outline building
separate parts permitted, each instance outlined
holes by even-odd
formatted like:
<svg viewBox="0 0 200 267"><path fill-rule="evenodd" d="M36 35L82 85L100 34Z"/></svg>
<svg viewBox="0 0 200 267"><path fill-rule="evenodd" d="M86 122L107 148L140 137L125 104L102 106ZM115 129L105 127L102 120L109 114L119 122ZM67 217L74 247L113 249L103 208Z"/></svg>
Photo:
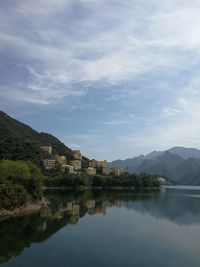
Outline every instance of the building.
<svg viewBox="0 0 200 267"><path fill-rule="evenodd" d="M74 166L68 165L62 165L61 167L61 171L65 172L63 173L73 174L77 174L77 172L75 172Z"/></svg>
<svg viewBox="0 0 200 267"><path fill-rule="evenodd" d="M90 167L89 166L86 170L86 173L89 175L96 175L96 168Z"/></svg>
<svg viewBox="0 0 200 267"><path fill-rule="evenodd" d="M55 155L55 158L57 162L61 165L66 165L66 157L64 156Z"/></svg>
<svg viewBox="0 0 200 267"><path fill-rule="evenodd" d="M111 169L109 168L102 168L102 174L107 175L111 173Z"/></svg>
<svg viewBox="0 0 200 267"><path fill-rule="evenodd" d="M122 168L118 168L114 167L116 168L111 168L111 173L116 176L120 176L123 172L123 169Z"/></svg>
<svg viewBox="0 0 200 267"><path fill-rule="evenodd" d="M89 167L98 168L107 168L108 166L108 164L106 160L101 161L97 161L93 159L93 161L92 159L89 163Z"/></svg>
<svg viewBox="0 0 200 267"><path fill-rule="evenodd" d="M83 159L82 158L82 156L80 150L74 150L73 153L73 158L79 160Z"/></svg>
<svg viewBox="0 0 200 267"><path fill-rule="evenodd" d="M166 179L162 177L158 177L159 181L161 184L162 185L167 185L167 183Z"/></svg>
<svg viewBox="0 0 200 267"><path fill-rule="evenodd" d="M48 170L49 170L55 167L56 161L55 159L44 159L43 162L44 167Z"/></svg>
<svg viewBox="0 0 200 267"><path fill-rule="evenodd" d="M81 170L82 166L82 164L81 160L79 160L73 159L75 160L71 160L70 165L73 166L74 166L74 170L77 171L77 170Z"/></svg>
<svg viewBox="0 0 200 267"><path fill-rule="evenodd" d="M107 160L102 160L104 161L97 161L97 168L107 168L108 166Z"/></svg>
<svg viewBox="0 0 200 267"><path fill-rule="evenodd" d="M52 147L50 146L41 146L40 148L44 151L48 153L50 156L52 153Z"/></svg>
<svg viewBox="0 0 200 267"><path fill-rule="evenodd" d="M92 159L89 163L89 167L91 167L96 168L97 166L97 161L93 159L93 161Z"/></svg>

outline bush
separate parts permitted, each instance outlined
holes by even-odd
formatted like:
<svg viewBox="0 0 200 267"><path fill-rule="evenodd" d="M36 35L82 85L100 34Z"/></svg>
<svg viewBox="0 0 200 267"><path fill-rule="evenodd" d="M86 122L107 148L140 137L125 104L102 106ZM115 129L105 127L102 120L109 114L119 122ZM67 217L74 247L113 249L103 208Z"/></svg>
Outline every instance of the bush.
<svg viewBox="0 0 200 267"><path fill-rule="evenodd" d="M10 185L8 186L1 186L0 189L0 208L9 209L7 210L12 210L17 207L19 207L27 203L27 202L30 198L30 197L25 188L21 185Z"/></svg>
<svg viewBox="0 0 200 267"><path fill-rule="evenodd" d="M6 190L6 188L13 188L18 185L21 187L16 187L16 190L21 190L18 188L23 188L25 191L27 196L29 195L34 199L38 199L40 198L42 194L41 189L41 185L43 178L42 174L40 170L35 164L31 162L19 161L5 160L1 160L0 163L0 184L4 184L2 193L6 193L6 198L7 200L8 196L13 197L12 192L14 192L10 189L9 194ZM12 199L10 199L11 204L12 203ZM19 192L21 196L22 192L21 193ZM16 199L15 196L13 199Z"/></svg>
<svg viewBox="0 0 200 267"><path fill-rule="evenodd" d="M124 174L120 176L108 176L98 175L94 176L82 175L83 176L75 175L76 176L70 175L66 175L54 177L46 177L44 181L45 185L51 187L57 187L61 186L72 187L78 187L82 186L89 187L87 186L102 187L133 187L137 188L150 187L159 187L160 183L158 177L150 175L144 173L142 174Z"/></svg>

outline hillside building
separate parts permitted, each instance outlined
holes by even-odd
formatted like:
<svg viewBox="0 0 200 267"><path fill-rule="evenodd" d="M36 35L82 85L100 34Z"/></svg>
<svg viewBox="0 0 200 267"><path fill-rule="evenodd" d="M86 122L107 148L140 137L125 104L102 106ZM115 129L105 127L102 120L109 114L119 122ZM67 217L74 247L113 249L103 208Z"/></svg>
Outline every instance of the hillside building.
<svg viewBox="0 0 200 267"><path fill-rule="evenodd" d="M91 167L96 168L97 166L97 161L93 159L93 161L92 159L89 163L89 167Z"/></svg>
<svg viewBox="0 0 200 267"><path fill-rule="evenodd" d="M77 174L77 173L74 168L74 166L68 165L62 165L61 167L61 171L65 172L63 173L72 174Z"/></svg>
<svg viewBox="0 0 200 267"><path fill-rule="evenodd" d="M106 160L101 161L97 161L93 159L93 161L92 159L89 163L89 167L98 168L107 168L108 166L108 164Z"/></svg>
<svg viewBox="0 0 200 267"><path fill-rule="evenodd" d="M123 169L122 168L118 168L114 167L116 168L111 168L111 173L116 176L120 176L123 172Z"/></svg>
<svg viewBox="0 0 200 267"><path fill-rule="evenodd" d="M81 150L74 150L73 153L73 158L79 160L83 159L82 158L82 155L80 151Z"/></svg>
<svg viewBox="0 0 200 267"><path fill-rule="evenodd" d="M44 151L48 153L50 156L52 153L52 147L50 146L41 146L40 148Z"/></svg>
<svg viewBox="0 0 200 267"><path fill-rule="evenodd" d="M43 162L44 167L48 170L49 170L55 167L56 161L55 159L44 159Z"/></svg>
<svg viewBox="0 0 200 267"><path fill-rule="evenodd" d="M91 167L87 167L89 168L86 168L86 173L89 175L96 175L96 168Z"/></svg>
<svg viewBox="0 0 200 267"><path fill-rule="evenodd" d="M102 174L107 175L109 175L111 173L111 169L106 167L107 168L102 168Z"/></svg>
<svg viewBox="0 0 200 267"><path fill-rule="evenodd" d="M55 158L57 162L61 165L66 165L66 157L64 156L55 155Z"/></svg>
<svg viewBox="0 0 200 267"><path fill-rule="evenodd" d="M82 164L81 160L79 160L73 159L75 160L71 160L70 163L71 166L74 166L74 170L76 171L81 170L82 166Z"/></svg>
<svg viewBox="0 0 200 267"><path fill-rule="evenodd" d="M97 161L97 168L107 168L108 166L107 160L102 160L104 161Z"/></svg>

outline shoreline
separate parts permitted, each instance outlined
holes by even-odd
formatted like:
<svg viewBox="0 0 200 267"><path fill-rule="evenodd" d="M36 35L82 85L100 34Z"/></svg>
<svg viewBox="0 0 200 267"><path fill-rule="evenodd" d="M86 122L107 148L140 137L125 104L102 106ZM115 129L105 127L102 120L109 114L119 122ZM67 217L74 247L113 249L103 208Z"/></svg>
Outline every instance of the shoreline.
<svg viewBox="0 0 200 267"><path fill-rule="evenodd" d="M18 207L11 211L12 210L3 209L5 208L0 208L0 222L6 219L11 217L27 215L38 211L41 209L43 204L42 204L41 201L34 203L27 203L26 205L19 207Z"/></svg>
<svg viewBox="0 0 200 267"><path fill-rule="evenodd" d="M160 190L162 186L160 187L131 187L113 186L109 187L93 186L86 186L72 187L62 186L58 187L54 186L50 187L44 186L42 188L43 191L50 190L64 190L62 191L78 190L82 191L87 190L131 190L135 191L150 190Z"/></svg>
<svg viewBox="0 0 200 267"><path fill-rule="evenodd" d="M0 222L8 218L18 216L22 216L37 212L50 203L45 198L41 199L43 200L39 200L33 203L34 202L27 203L27 204L20 207L15 208L14 210L9 210L2 208L0 208ZM42 187L43 192L44 191L51 190L70 191L76 191L95 190L117 190L115 191L122 190L139 191L143 191L148 190L146 191L155 190L159 190L162 188L160 187L153 188L151 187L140 188L130 187L87 187L83 186L77 187L64 187L66 186L58 187L47 187L46 186Z"/></svg>

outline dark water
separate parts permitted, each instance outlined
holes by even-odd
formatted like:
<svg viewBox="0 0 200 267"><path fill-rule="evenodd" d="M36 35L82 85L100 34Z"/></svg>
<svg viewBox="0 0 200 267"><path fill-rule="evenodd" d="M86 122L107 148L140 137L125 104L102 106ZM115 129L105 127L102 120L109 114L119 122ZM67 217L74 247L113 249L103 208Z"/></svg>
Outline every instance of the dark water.
<svg viewBox="0 0 200 267"><path fill-rule="evenodd" d="M163 189L159 192L136 193L127 191L113 192L91 191L79 192L49 192L48 197L52 206L37 213L28 216L6 220L0 223L0 265L12 267L16 266L25 267L80 267L84 266L89 267L124 267L134 266L139 267L147 266L178 267L200 267L200 189L190 188L176 189Z"/></svg>

